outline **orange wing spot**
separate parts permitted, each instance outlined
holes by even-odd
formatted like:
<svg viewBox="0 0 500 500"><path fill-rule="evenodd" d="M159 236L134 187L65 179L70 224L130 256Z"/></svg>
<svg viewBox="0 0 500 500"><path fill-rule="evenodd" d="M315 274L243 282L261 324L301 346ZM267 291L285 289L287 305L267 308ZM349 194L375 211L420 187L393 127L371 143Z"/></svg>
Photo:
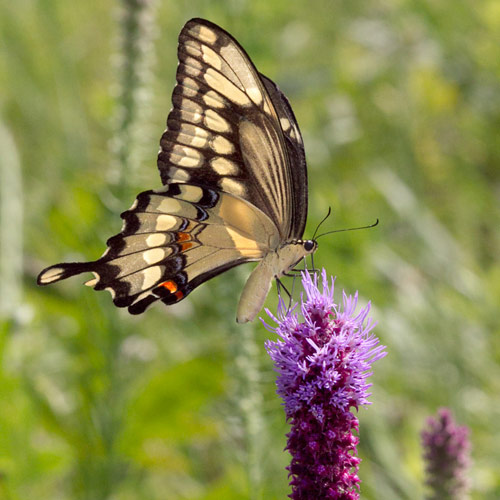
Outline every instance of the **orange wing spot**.
<svg viewBox="0 0 500 500"><path fill-rule="evenodd" d="M191 242L186 242L188 243L183 243L180 245L181 249L181 251L184 251L192 247L193 245L193 243Z"/></svg>
<svg viewBox="0 0 500 500"><path fill-rule="evenodd" d="M190 239L190 234L185 232L178 232L177 235L177 241L181 241L179 242L185 241Z"/></svg>
<svg viewBox="0 0 500 500"><path fill-rule="evenodd" d="M184 296L183 292L181 291L179 291L175 293L175 298L176 296L177 301L181 300Z"/></svg>
<svg viewBox="0 0 500 500"><path fill-rule="evenodd" d="M164 287L172 293L176 292L178 287L177 288L177 284L174 281L170 280L168 280L158 286L162 286Z"/></svg>

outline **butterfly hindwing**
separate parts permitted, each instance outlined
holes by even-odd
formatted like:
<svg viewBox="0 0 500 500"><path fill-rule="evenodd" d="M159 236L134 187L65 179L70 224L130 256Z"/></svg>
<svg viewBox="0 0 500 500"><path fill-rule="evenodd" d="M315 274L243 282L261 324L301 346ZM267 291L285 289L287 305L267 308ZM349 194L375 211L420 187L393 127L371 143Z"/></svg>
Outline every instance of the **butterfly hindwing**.
<svg viewBox="0 0 500 500"><path fill-rule="evenodd" d="M269 249L269 243L279 241L274 226L265 214L245 201L226 193L211 189L183 183L172 183L159 190L140 193L132 207L121 215L124 220L122 231L108 240L108 248L102 257L95 262L60 264L47 269L39 276L39 284L48 284L84 272L94 272L95 278L86 283L96 290L109 290L116 306L129 308L129 312L136 314L144 311L147 306L159 299L168 304L180 301L204 281L242 263L261 259Z"/></svg>

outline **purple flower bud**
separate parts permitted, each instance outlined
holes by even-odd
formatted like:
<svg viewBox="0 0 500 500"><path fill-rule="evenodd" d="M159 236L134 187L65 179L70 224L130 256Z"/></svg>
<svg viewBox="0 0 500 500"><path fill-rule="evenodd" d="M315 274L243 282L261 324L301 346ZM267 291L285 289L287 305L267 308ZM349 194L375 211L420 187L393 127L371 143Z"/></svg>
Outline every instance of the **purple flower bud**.
<svg viewBox="0 0 500 500"><path fill-rule="evenodd" d="M470 451L469 432L467 427L456 425L450 410L446 408L440 408L436 418L428 418L427 423L427 429L423 430L421 435L426 466L426 483L429 487L431 492L429 499L458 500L467 498L469 483L466 473L470 463Z"/></svg>
<svg viewBox="0 0 500 500"><path fill-rule="evenodd" d="M356 314L357 296L347 296L344 292L342 307L333 301L334 279L329 284L325 270L322 270L322 292L318 287L318 276L311 277L308 273L303 273L302 282L306 297L302 297L299 315L296 305L290 309L286 308L281 297L276 316L266 311L278 326L272 327L264 323L268 329L280 336L277 341L267 341L266 348L275 365L277 373L277 392L283 400L287 419L291 425L286 447L292 456L289 472L293 499L335 499L354 500L359 498L359 479L357 475L360 459L356 456L359 439L352 433L358 430L358 421L351 410L370 404L367 379L371 374L371 363L385 356L385 349L371 331L375 325L368 317L369 305Z"/></svg>

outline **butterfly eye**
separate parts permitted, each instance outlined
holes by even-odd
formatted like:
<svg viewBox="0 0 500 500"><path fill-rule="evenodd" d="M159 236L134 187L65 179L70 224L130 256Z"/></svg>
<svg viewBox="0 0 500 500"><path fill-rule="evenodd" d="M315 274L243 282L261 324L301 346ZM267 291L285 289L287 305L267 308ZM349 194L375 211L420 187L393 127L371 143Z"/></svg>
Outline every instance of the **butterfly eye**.
<svg viewBox="0 0 500 500"><path fill-rule="evenodd" d="M315 242L312 240L306 240L304 243L304 249L309 252L313 250L315 246Z"/></svg>

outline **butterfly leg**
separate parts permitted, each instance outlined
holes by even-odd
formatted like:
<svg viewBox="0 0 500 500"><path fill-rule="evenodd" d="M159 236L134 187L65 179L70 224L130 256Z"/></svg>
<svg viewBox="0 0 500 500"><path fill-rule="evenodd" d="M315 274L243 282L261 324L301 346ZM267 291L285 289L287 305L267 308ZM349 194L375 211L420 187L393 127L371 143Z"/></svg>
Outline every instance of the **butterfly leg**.
<svg viewBox="0 0 500 500"><path fill-rule="evenodd" d="M311 254L311 261L312 269L312 273L316 273L318 271L315 267L314 262L314 254ZM304 264L306 267L306 261L304 256Z"/></svg>
<svg viewBox="0 0 500 500"><path fill-rule="evenodd" d="M283 283L279 278L276 278L277 288L279 297L280 295L281 297L281 291L283 290L289 298L291 298L291 294L290 293Z"/></svg>
<svg viewBox="0 0 500 500"><path fill-rule="evenodd" d="M296 279L298 275L296 274L294 274L292 278L292 282L291 297L293 297L295 287ZM290 302L289 309L291 306L291 299Z"/></svg>
<svg viewBox="0 0 500 500"><path fill-rule="evenodd" d="M310 269L307 268L303 269L292 269L283 274L285 276L294 278L300 275L305 272L311 275L316 274L318 270L316 269Z"/></svg>
<svg viewBox="0 0 500 500"><path fill-rule="evenodd" d="M278 294L281 299L281 289L285 292L288 297L288 302L287 311L289 311L292 305L293 289L293 284L292 287L292 292L291 294L283 283L279 278L276 278L278 293ZM295 280L295 275L294 277L294 282Z"/></svg>
<svg viewBox="0 0 500 500"><path fill-rule="evenodd" d="M305 268L307 269L292 269L283 274L283 276L294 278L300 275L304 272L308 273L309 274L314 274L318 271L316 270L309 269Z"/></svg>
<svg viewBox="0 0 500 500"><path fill-rule="evenodd" d="M304 268L302 269L293 268L284 273L284 276L293 277L304 272L305 272L311 275L315 274L319 271L314 266L313 255L311 255L311 259L312 269L309 269L307 266L306 257L304 257Z"/></svg>

